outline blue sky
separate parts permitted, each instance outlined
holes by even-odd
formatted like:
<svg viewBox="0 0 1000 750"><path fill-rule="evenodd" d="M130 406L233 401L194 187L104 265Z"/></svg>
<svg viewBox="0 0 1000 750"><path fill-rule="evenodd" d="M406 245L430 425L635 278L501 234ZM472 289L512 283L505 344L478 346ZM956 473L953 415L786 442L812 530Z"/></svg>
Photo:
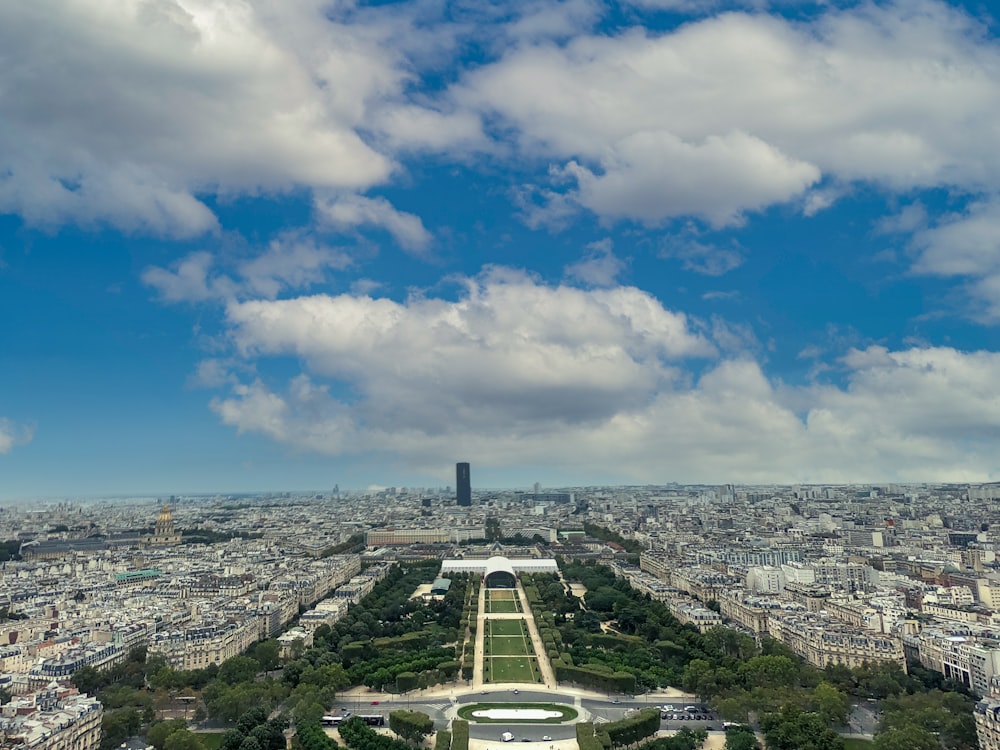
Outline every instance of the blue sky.
<svg viewBox="0 0 1000 750"><path fill-rule="evenodd" d="M1000 479L1000 43L990 4L931 1L854 3L543 0L378 3L241 0L39 0L0 6L0 318L0 497L452 484L455 461L470 461L479 486L689 482L980 482Z"/></svg>

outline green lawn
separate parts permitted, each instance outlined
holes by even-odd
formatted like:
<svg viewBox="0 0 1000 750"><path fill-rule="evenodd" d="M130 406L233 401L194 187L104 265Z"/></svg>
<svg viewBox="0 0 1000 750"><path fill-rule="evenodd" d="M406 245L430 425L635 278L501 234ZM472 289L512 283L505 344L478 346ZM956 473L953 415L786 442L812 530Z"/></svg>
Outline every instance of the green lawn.
<svg viewBox="0 0 1000 750"><path fill-rule="evenodd" d="M532 657L520 656L507 656L505 657L486 658L486 679L490 682L538 682L540 678L536 660Z"/></svg>
<svg viewBox="0 0 1000 750"><path fill-rule="evenodd" d="M524 628L522 620L519 619L515 620L488 620L490 629L490 636L525 636L526 632Z"/></svg>
<svg viewBox="0 0 1000 750"><path fill-rule="evenodd" d="M489 613L517 613L521 611L519 602L515 600L506 600L494 601L492 600L488 603Z"/></svg>
<svg viewBox="0 0 1000 750"><path fill-rule="evenodd" d="M489 601L509 601L517 599L516 592L511 589L487 589L487 597Z"/></svg>
<svg viewBox="0 0 1000 750"><path fill-rule="evenodd" d="M521 636L502 636L491 638L489 644L489 651L488 656L517 656L530 655L534 652L530 644L526 638Z"/></svg>
<svg viewBox="0 0 1000 750"><path fill-rule="evenodd" d="M198 738L206 750L218 750L221 746L224 735L222 732L206 733L196 733Z"/></svg>
<svg viewBox="0 0 1000 750"><path fill-rule="evenodd" d="M842 738L844 743L845 750L871 750L874 746L874 742L867 740L856 738Z"/></svg>

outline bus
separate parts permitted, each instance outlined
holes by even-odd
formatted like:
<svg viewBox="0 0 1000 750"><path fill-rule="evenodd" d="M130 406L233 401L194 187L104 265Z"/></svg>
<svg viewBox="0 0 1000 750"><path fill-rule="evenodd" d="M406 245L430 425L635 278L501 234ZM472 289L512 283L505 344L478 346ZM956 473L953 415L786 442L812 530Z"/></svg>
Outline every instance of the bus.
<svg viewBox="0 0 1000 750"><path fill-rule="evenodd" d="M324 715L321 720L322 726L331 726L335 727L340 725L346 719L342 716Z"/></svg>
<svg viewBox="0 0 1000 750"><path fill-rule="evenodd" d="M381 715L358 715L367 725L381 727L385 725L385 717Z"/></svg>

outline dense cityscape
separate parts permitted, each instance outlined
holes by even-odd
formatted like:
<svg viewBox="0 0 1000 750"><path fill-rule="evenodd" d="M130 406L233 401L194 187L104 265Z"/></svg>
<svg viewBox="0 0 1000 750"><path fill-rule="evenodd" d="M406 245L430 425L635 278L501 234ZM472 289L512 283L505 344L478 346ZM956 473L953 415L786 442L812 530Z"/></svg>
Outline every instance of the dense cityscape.
<svg viewBox="0 0 1000 750"><path fill-rule="evenodd" d="M885 748L899 738L874 701L894 701L913 675L962 700L966 733L936 737L947 748L1000 745L1000 541L1000 485L539 487L515 491L464 488L470 466L457 465L457 487L306 493L64 501L7 506L0 515L6 560L0 580L3 748L56 747L83 750L140 744L165 723L190 737L223 740L244 712L260 701L270 706L264 718L283 717L281 741L298 742L309 714L295 711L295 691L225 706L211 682L253 656L258 685L294 683L287 670L323 643L339 656L322 706L323 736L340 733L347 701L399 729L388 709L430 702L428 734L446 736L455 750L462 696L491 692L490 706L539 684L553 701L561 693L591 720L574 725L617 727L657 705L654 735L735 748L734 727L748 727L771 747L781 746L749 692L739 699L702 647L681 638L734 638L759 659L785 657L841 689L845 703L827 722L834 742L870 742ZM424 624L440 614L434 601L456 599L447 629L391 630L386 621L354 622L371 597L406 573L407 600L429 609ZM411 662L400 654L359 673L345 653L371 641L390 654L394 635L434 646L431 670L398 670ZM99 675L121 675L136 658L166 672L144 675L141 720L122 725L123 710ZM603 661L592 655L616 650L614 639L655 650L648 663ZM525 740L585 748L590 740L543 723L546 740L525 735ZM465 743L501 742L496 726L473 719ZM567 628L594 627L585 650L568 641ZM620 599L624 591L658 610L655 616ZM663 638L667 621L678 635ZM337 625L353 628L336 640Z"/></svg>

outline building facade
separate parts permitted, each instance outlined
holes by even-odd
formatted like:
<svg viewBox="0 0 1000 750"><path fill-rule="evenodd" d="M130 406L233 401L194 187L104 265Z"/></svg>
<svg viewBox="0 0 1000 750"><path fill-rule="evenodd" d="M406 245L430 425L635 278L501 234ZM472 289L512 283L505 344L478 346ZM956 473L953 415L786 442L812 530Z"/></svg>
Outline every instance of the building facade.
<svg viewBox="0 0 1000 750"><path fill-rule="evenodd" d="M456 495L457 505L466 507L471 506L471 485L470 464L466 462L461 462L456 464Z"/></svg>

